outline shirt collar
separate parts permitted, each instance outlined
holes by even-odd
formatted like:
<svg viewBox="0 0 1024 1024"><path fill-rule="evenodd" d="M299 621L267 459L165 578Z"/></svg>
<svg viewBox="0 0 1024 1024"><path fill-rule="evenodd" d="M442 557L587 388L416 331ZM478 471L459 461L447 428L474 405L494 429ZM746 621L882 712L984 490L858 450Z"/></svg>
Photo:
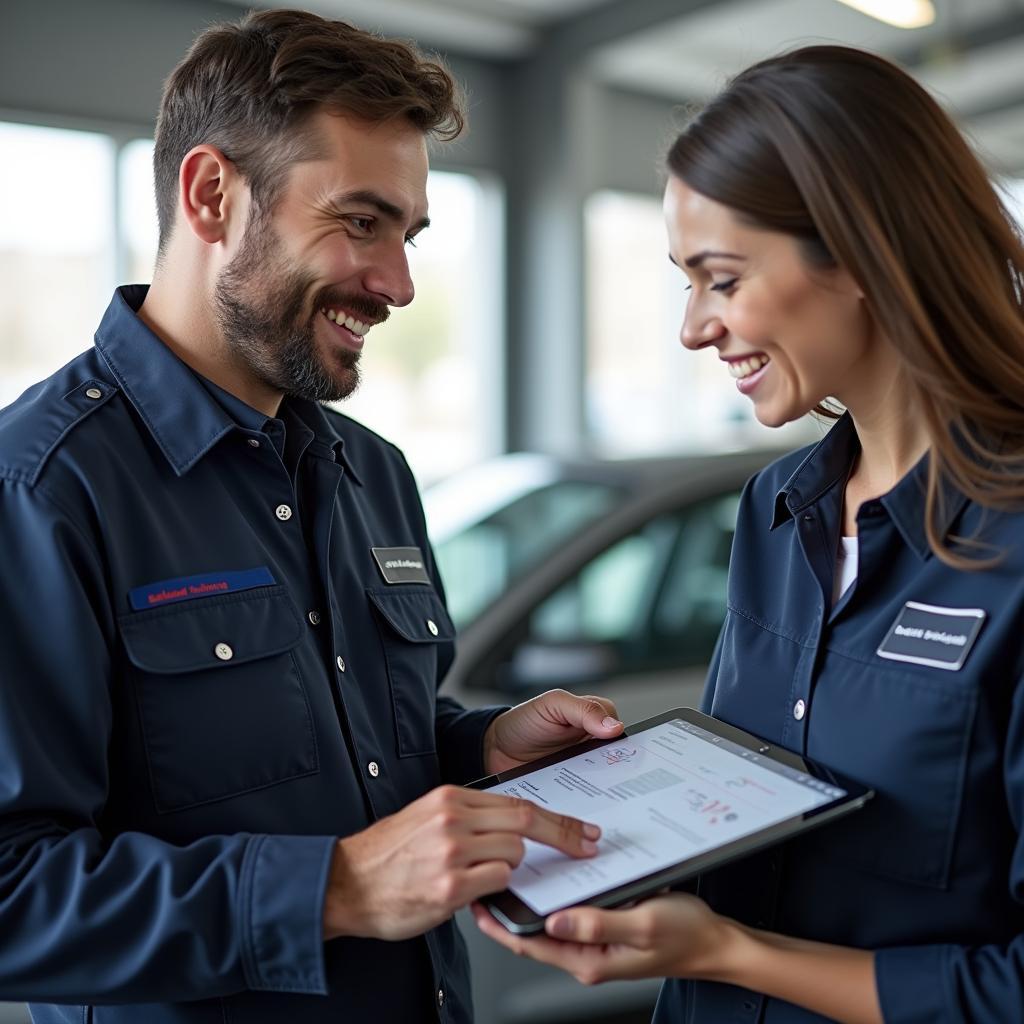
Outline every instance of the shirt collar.
<svg viewBox="0 0 1024 1024"><path fill-rule="evenodd" d="M130 285L117 288L96 332L95 344L121 388L139 414L177 475L184 475L227 434L238 428L261 431L269 418L218 387L216 397L192 369L167 346L136 315L148 291L147 285ZM344 463L357 483L361 483L341 435L319 404L305 399L287 398L290 407L313 432L317 442L330 449L335 459Z"/></svg>
<svg viewBox="0 0 1024 1024"><path fill-rule="evenodd" d="M847 412L833 426L822 440L813 448L776 495L771 530L814 504L835 485L844 483L860 450L860 444L851 418ZM923 561L933 556L925 531L925 504L929 455L926 453L893 489L879 499L879 504L889 516L907 544ZM942 481L939 490L938 521L941 535L945 537L969 500L948 481Z"/></svg>

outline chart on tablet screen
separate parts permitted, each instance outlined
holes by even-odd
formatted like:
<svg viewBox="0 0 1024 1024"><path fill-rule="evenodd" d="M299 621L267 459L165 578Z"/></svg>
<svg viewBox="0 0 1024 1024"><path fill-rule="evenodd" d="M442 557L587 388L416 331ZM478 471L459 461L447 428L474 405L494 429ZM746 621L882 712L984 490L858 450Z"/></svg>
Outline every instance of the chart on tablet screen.
<svg viewBox="0 0 1024 1024"><path fill-rule="evenodd" d="M794 772L790 778L771 765L686 722L676 719L629 738L629 742L607 745L493 787L489 791L530 800L555 811L600 824L603 830L596 857L578 861L550 848L527 840L525 857L513 873L509 888L540 915L654 872L729 841L829 802L839 791L831 791Z"/></svg>

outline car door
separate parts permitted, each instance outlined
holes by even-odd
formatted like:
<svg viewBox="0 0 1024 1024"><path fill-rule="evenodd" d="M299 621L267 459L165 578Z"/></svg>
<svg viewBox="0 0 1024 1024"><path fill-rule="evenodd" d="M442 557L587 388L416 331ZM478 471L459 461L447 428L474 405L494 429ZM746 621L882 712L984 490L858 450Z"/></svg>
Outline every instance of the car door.
<svg viewBox="0 0 1024 1024"><path fill-rule="evenodd" d="M564 568L561 580L522 611L516 622L510 623L504 637L462 680L467 692L488 693L492 699L516 702L555 686L582 693L590 692L612 697L626 721L636 721L675 706L697 704L717 634L724 616L728 565L739 490L732 489L655 510L592 555Z"/></svg>

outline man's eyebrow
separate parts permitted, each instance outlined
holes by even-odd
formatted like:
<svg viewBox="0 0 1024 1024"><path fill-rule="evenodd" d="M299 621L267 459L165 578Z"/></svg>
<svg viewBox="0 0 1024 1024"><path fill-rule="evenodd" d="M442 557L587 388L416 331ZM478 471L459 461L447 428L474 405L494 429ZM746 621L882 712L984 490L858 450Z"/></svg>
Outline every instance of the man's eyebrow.
<svg viewBox="0 0 1024 1024"><path fill-rule="evenodd" d="M385 217L398 223L404 223L407 218L405 211L379 194L371 190L355 190L331 196L330 205L338 209L351 204L362 204L374 207ZM419 231L429 226L430 221L429 217L424 217L411 227L410 231Z"/></svg>
<svg viewBox="0 0 1024 1024"><path fill-rule="evenodd" d="M708 250L704 250L687 258L684 261L685 266L691 268L699 266L702 262L709 258L715 257L741 260L745 260L746 257L738 254L721 251Z"/></svg>

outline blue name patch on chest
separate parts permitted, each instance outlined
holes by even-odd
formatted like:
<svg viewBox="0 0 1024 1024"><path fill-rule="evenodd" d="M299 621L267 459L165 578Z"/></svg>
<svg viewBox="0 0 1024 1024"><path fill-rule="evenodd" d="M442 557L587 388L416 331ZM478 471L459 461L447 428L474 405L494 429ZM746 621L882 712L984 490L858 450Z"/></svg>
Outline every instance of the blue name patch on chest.
<svg viewBox="0 0 1024 1024"><path fill-rule="evenodd" d="M270 569L264 566L246 570L203 574L160 581L134 588L129 593L131 607L137 611L158 606L276 584Z"/></svg>
<svg viewBox="0 0 1024 1024"><path fill-rule="evenodd" d="M907 601L875 654L883 658L954 671L962 667L988 613L980 609L948 608Z"/></svg>

